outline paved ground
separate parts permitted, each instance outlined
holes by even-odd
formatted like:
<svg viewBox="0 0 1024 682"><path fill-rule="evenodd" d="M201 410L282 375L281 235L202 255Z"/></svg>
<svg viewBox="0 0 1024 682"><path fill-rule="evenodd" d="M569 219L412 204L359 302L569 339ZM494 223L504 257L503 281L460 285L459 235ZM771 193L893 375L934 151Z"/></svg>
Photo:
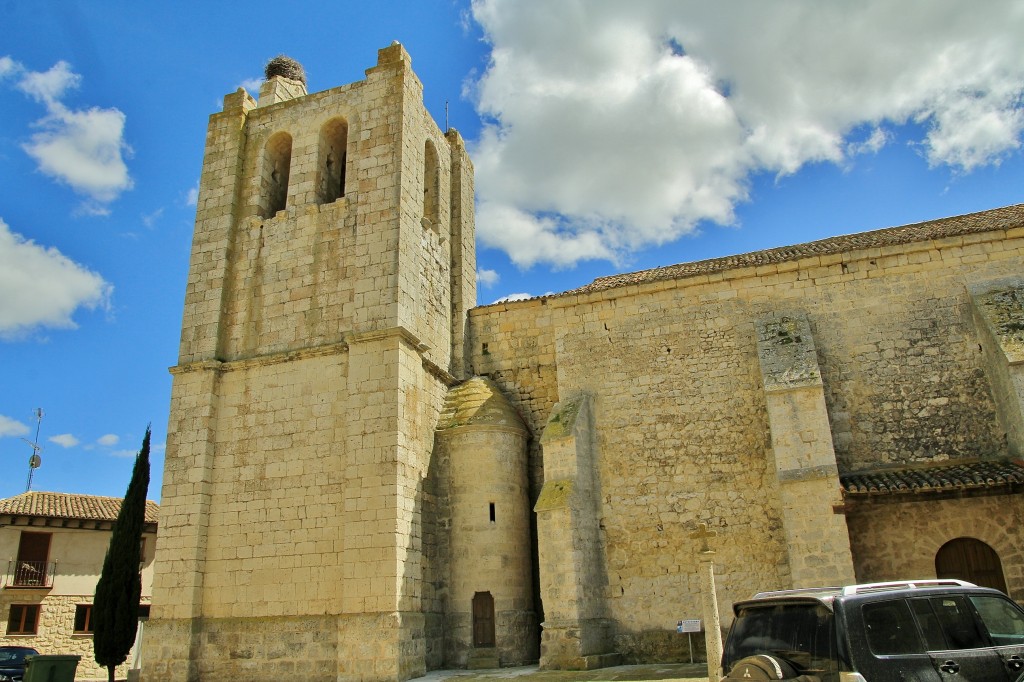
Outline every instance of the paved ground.
<svg viewBox="0 0 1024 682"><path fill-rule="evenodd" d="M431 682L469 682L473 680L502 680L513 679L517 682L592 682L659 680L697 682L707 682L707 664L697 663L695 664L654 664L612 667L588 671L540 671L537 666L531 666L485 670L461 670L431 671L424 677L417 679Z"/></svg>

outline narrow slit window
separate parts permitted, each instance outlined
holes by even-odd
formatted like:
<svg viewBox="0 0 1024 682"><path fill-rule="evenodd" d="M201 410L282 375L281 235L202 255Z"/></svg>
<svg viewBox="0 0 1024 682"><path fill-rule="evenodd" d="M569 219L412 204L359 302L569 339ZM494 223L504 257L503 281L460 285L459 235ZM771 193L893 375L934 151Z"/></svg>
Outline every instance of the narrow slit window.
<svg viewBox="0 0 1024 682"><path fill-rule="evenodd" d="M290 135L280 131L271 137L265 147L261 178L260 215L265 218L272 218L278 211L286 209L292 147L292 139Z"/></svg>
<svg viewBox="0 0 1024 682"><path fill-rule="evenodd" d="M439 187L440 183L439 170L439 164L437 152L430 140L425 142L424 153L423 188L424 193L423 200L423 209L422 223L424 227L430 227L434 229L439 229Z"/></svg>
<svg viewBox="0 0 1024 682"><path fill-rule="evenodd" d="M321 129L319 144L319 162L317 184L318 202L322 204L332 203L345 195L345 171L347 159L347 122L339 117L327 122Z"/></svg>
<svg viewBox="0 0 1024 682"><path fill-rule="evenodd" d="M496 511L494 503L489 503L489 518L491 523L496 523Z"/></svg>

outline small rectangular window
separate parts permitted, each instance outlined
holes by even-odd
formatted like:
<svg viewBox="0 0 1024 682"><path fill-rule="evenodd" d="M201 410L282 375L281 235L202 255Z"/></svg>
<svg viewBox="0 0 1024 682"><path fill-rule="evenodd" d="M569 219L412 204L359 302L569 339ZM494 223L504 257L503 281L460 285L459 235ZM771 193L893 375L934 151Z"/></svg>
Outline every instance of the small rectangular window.
<svg viewBox="0 0 1024 682"><path fill-rule="evenodd" d="M7 635L24 635L37 633L40 608L39 604L12 604L10 608L7 629Z"/></svg>
<svg viewBox="0 0 1024 682"><path fill-rule="evenodd" d="M496 512L494 503L489 503L489 514L491 523L495 523L496 519Z"/></svg>
<svg viewBox="0 0 1024 682"><path fill-rule="evenodd" d="M151 605L146 604L139 606L138 615L139 620L146 620L150 617L150 613Z"/></svg>
<svg viewBox="0 0 1024 682"><path fill-rule="evenodd" d="M79 634L93 634L92 613L92 604L76 605L74 628L74 633Z"/></svg>

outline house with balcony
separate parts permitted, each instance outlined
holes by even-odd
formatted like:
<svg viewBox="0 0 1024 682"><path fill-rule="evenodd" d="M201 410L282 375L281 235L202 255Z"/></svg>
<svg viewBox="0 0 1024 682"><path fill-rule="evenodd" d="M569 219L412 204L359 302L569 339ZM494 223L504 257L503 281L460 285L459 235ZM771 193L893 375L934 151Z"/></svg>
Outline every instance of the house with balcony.
<svg viewBox="0 0 1024 682"><path fill-rule="evenodd" d="M95 663L92 644L92 616L93 598L115 522L122 502L121 498L47 492L29 492L0 500L0 611L7 624L0 633L0 645L30 646L45 654L72 654L81 656L76 679L106 679L106 672ZM151 590L159 505L147 500L141 562L142 588L140 619L147 619ZM135 650L117 676L122 679L133 666L134 655L139 649L137 640Z"/></svg>

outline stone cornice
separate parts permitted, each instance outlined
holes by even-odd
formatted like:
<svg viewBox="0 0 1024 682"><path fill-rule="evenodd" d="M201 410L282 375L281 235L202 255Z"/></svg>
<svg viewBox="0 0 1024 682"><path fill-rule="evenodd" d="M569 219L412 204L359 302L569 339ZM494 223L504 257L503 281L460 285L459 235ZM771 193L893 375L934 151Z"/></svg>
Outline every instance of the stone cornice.
<svg viewBox="0 0 1024 682"><path fill-rule="evenodd" d="M278 364L295 360L347 353L351 345L395 338L417 351L421 356L424 369L448 386L456 385L459 380L446 370L427 358L424 354L431 348L415 335L404 327L399 326L386 329L363 332L350 332L343 335L344 341L299 349L291 350L232 360L202 360L169 367L169 372L176 376L190 373L207 371L228 372Z"/></svg>

